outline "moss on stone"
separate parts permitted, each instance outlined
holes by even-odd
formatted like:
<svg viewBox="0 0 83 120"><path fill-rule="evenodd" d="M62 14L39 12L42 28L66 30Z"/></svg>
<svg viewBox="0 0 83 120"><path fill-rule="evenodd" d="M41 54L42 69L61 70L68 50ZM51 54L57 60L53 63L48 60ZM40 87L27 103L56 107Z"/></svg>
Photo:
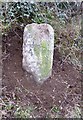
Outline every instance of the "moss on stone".
<svg viewBox="0 0 83 120"><path fill-rule="evenodd" d="M40 59L40 53L41 55L41 62L39 67L40 69L41 75L41 79L42 79L48 76L50 72L51 66L51 54L50 56L49 46L47 41L43 40L41 43L41 46L35 45L34 46L34 50L35 54L38 58L39 61Z"/></svg>
<svg viewBox="0 0 83 120"><path fill-rule="evenodd" d="M34 45L34 51L37 57L39 58L40 57L40 53L39 46L38 45Z"/></svg>
<svg viewBox="0 0 83 120"><path fill-rule="evenodd" d="M42 41L41 46L42 51L41 49L42 58L42 62L40 66L41 74L41 79L48 76L49 72L50 72L51 64L51 59L50 55L51 57L50 53L49 48L47 41L43 40L45 41Z"/></svg>

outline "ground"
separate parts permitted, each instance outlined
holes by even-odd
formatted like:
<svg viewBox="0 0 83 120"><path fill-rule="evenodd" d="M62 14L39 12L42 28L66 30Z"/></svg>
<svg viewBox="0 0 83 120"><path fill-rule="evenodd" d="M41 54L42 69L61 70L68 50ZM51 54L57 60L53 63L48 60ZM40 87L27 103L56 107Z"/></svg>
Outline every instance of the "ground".
<svg viewBox="0 0 83 120"><path fill-rule="evenodd" d="M17 28L18 29L12 30L10 31L7 36L3 36L2 39L2 44L3 58L2 56L3 64L3 73L2 78L3 78L2 82L2 86L3 90L2 95L3 95L2 100L4 101L5 105L3 105L3 117L8 117L6 118L13 117L39 117L52 117L71 118L75 117L79 118L81 113L80 114L81 94L81 79L79 71L75 69L73 65L66 62L63 63L60 54L56 48L54 49L53 64L52 76L46 81L42 84L41 85L34 81L32 75L23 70L22 65L22 48L23 38L22 39L23 33L24 32ZM27 108L28 110L28 111L26 110Z"/></svg>

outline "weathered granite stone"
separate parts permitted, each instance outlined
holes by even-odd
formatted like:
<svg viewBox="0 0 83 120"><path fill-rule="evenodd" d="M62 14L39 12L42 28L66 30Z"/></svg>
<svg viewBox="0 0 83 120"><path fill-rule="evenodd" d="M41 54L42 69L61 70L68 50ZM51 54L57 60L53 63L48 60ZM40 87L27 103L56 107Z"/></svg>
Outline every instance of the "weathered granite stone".
<svg viewBox="0 0 83 120"><path fill-rule="evenodd" d="M41 24L31 23L33 24L29 24L25 27L24 31L23 40L23 62L22 60L23 67L27 72L32 73L33 77L34 75L35 80L42 83L43 82L48 78L51 76L52 72L53 57L54 41L54 31L52 27L50 26L52 25L46 24Z"/></svg>

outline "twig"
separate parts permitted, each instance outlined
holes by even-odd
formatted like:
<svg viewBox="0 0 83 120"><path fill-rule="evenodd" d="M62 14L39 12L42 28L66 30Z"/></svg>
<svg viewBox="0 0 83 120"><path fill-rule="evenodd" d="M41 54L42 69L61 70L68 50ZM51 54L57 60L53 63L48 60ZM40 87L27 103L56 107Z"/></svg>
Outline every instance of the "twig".
<svg viewBox="0 0 83 120"><path fill-rule="evenodd" d="M21 41L23 39L17 34L19 33L15 32L15 30L13 30L16 35L20 38Z"/></svg>

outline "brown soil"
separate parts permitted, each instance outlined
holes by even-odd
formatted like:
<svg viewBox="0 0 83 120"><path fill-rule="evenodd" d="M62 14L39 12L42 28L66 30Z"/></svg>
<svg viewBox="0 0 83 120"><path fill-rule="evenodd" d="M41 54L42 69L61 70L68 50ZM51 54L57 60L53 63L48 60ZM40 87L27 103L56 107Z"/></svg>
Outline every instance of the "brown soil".
<svg viewBox="0 0 83 120"><path fill-rule="evenodd" d="M68 114L68 110L67 109L71 107L74 108L75 104L79 104L80 106L81 87L81 83L79 71L74 68L73 65L66 62L64 63L62 63L61 56L57 49L54 50L54 54L53 69L52 76L46 81L41 85L40 85L34 81L33 76L28 73L22 69L22 39L23 31L20 30L20 29L16 29L10 31L7 36L3 36L2 40L3 42L3 49L2 47L3 53L3 58L2 56L3 64L3 81L2 85L5 90L3 90L3 97L5 96L16 103L16 105L19 100L20 102L18 103L22 106L33 105L37 108L34 111L34 117L46 117L49 113L49 116L53 117L54 114L56 115L56 113L51 113L50 112L53 107L56 106L59 108L59 117L64 117ZM12 114L9 116L13 116Z"/></svg>

